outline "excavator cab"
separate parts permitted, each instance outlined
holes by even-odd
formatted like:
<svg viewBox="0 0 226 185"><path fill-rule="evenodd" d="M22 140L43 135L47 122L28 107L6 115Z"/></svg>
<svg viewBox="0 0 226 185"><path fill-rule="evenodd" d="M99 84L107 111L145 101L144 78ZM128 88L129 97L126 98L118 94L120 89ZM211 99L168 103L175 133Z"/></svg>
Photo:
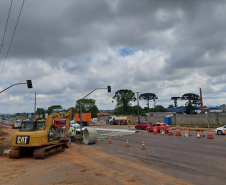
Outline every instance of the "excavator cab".
<svg viewBox="0 0 226 185"><path fill-rule="evenodd" d="M24 121L21 123L21 127L19 131L21 132L32 131L36 130L36 121Z"/></svg>
<svg viewBox="0 0 226 185"><path fill-rule="evenodd" d="M37 121L31 121L27 120L29 121L23 121L21 124L21 126L19 132L34 131L42 130L45 124L45 121L35 120Z"/></svg>

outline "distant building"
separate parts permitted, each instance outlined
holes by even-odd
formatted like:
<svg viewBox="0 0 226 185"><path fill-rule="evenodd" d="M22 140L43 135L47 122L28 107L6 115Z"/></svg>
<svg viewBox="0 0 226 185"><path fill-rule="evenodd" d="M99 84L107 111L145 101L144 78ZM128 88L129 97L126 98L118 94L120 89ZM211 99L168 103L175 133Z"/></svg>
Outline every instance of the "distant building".
<svg viewBox="0 0 226 185"><path fill-rule="evenodd" d="M113 110L99 110L99 112L100 112L113 113L115 111Z"/></svg>
<svg viewBox="0 0 226 185"><path fill-rule="evenodd" d="M207 109L211 112L222 112L222 109L221 108L211 107Z"/></svg>
<svg viewBox="0 0 226 185"><path fill-rule="evenodd" d="M105 112L100 112L96 115L101 116L108 116L113 114L106 112Z"/></svg>
<svg viewBox="0 0 226 185"><path fill-rule="evenodd" d="M221 104L223 105L220 105L220 109L224 112L226 112L226 105L225 104Z"/></svg>
<svg viewBox="0 0 226 185"><path fill-rule="evenodd" d="M166 108L165 111L168 112L185 113L183 112L185 112L185 108ZM205 111L203 112L222 112L222 109L221 108L213 107L210 107L202 109ZM196 109L195 107L195 112L200 113L201 113L201 110L198 106Z"/></svg>

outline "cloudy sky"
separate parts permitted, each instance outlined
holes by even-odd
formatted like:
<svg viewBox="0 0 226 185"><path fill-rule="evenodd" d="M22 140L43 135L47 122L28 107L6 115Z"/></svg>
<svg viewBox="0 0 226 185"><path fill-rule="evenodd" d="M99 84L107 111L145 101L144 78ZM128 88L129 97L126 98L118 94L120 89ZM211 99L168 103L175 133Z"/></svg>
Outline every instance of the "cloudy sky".
<svg viewBox="0 0 226 185"><path fill-rule="evenodd" d="M102 88L112 85L112 93L107 93L107 90L99 90L88 97L95 99L99 109L113 109L116 104L111 102L116 90L123 89L130 89L136 92L144 93L148 92L155 93L159 98L156 104L160 104L166 107L174 102L169 97L176 96L181 96L185 93L194 93L199 94L199 88L203 89L204 105L218 105L226 103L226 73L226 1L216 0L192 0L186 1L176 0L94 0L26 0L9 54L0 77L0 91L15 83L24 82L31 78L34 89L27 89L26 85L16 86L0 94L0 113L30 112L34 111L34 94L37 93L37 107L47 108L52 105L59 104L66 108L74 106L77 100L83 97L95 88ZM14 0L12 7L3 47L0 56L0 70L2 67L23 0ZM2 41L5 26L10 5L10 0L0 0L0 41ZM145 106L146 102L141 101L141 107ZM184 105L184 101L179 101L178 105Z"/></svg>

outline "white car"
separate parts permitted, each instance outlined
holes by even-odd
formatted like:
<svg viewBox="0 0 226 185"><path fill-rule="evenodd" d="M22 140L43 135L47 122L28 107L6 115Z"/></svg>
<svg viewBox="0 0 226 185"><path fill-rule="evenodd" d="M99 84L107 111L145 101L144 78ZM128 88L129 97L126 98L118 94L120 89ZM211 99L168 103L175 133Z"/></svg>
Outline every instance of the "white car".
<svg viewBox="0 0 226 185"><path fill-rule="evenodd" d="M79 134L81 130L81 126L80 125L76 127L76 133L78 133ZM82 135L84 130L85 128L86 127L82 127Z"/></svg>
<svg viewBox="0 0 226 185"><path fill-rule="evenodd" d="M74 129L79 126L80 126L77 122L71 121L70 124L70 128L74 128Z"/></svg>
<svg viewBox="0 0 226 185"><path fill-rule="evenodd" d="M216 128L215 131L216 134L219 135L225 134L226 126L225 124L225 126Z"/></svg>

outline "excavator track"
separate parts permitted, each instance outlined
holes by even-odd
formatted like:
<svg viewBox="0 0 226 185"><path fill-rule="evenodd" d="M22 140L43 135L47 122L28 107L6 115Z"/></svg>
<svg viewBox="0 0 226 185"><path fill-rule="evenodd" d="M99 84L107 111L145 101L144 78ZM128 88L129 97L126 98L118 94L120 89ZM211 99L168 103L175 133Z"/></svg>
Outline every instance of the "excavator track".
<svg viewBox="0 0 226 185"><path fill-rule="evenodd" d="M24 148L20 147L22 148L14 148L10 150L9 154L9 158L13 159L20 158L22 155L30 150L30 148Z"/></svg>
<svg viewBox="0 0 226 185"><path fill-rule="evenodd" d="M51 145L38 148L34 150L33 157L36 159L45 159L47 157L51 156L51 155L56 153L63 152L65 149L66 145L63 143L59 143Z"/></svg>

